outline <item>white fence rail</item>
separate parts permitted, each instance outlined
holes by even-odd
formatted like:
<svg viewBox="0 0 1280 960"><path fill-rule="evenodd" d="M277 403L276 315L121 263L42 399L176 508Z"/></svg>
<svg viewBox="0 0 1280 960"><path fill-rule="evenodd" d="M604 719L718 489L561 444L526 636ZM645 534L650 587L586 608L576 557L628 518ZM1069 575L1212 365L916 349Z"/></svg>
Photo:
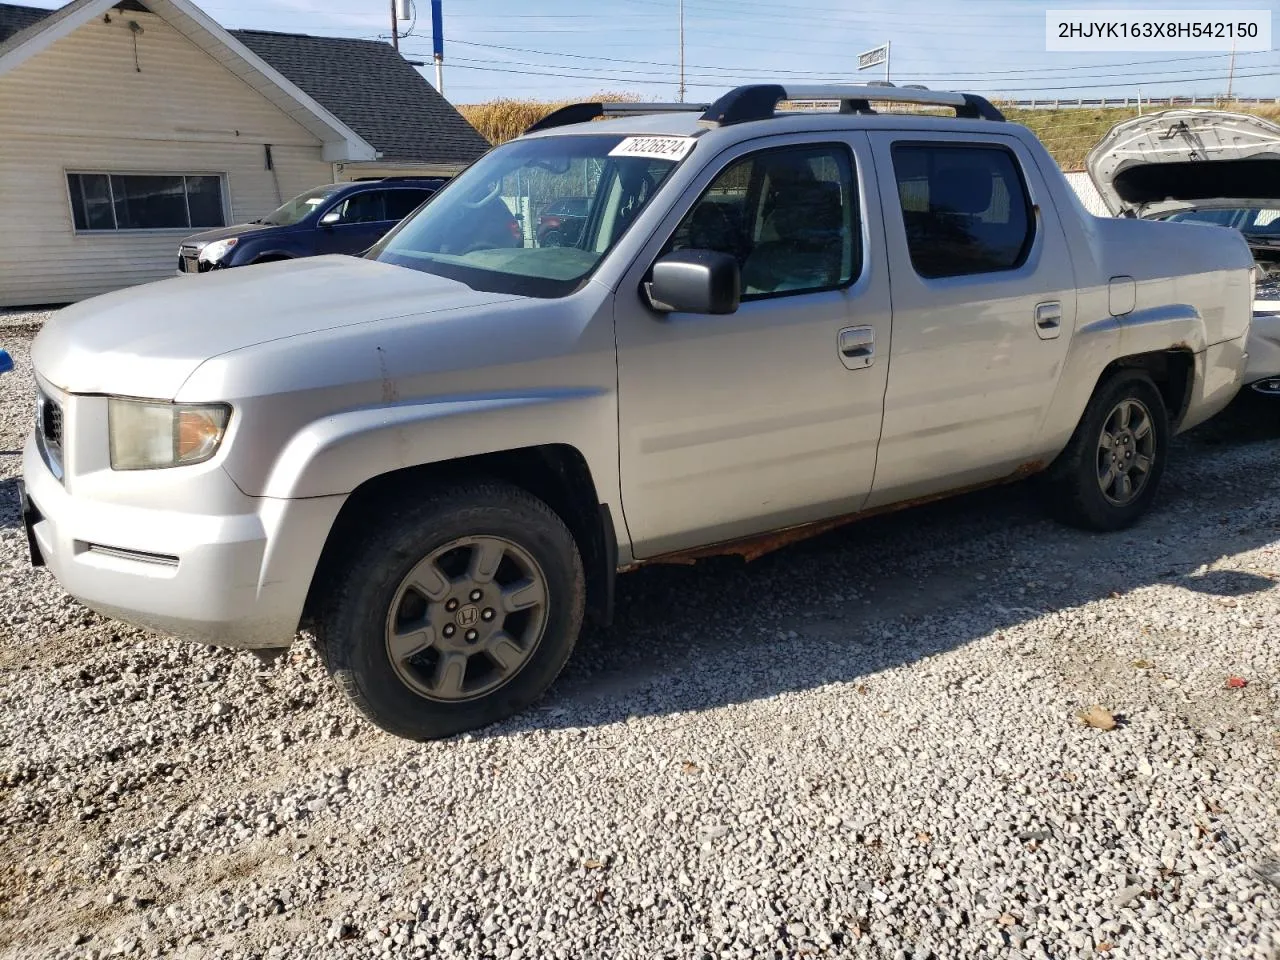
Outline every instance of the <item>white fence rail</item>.
<svg viewBox="0 0 1280 960"><path fill-rule="evenodd" d="M1114 108L1197 106L1221 106L1229 104L1256 105L1280 104L1280 97L1169 97L1165 98L1137 97L1122 97L1083 99L1053 99L1005 100L996 96L997 106L1036 109L1069 109L1089 107Z"/></svg>

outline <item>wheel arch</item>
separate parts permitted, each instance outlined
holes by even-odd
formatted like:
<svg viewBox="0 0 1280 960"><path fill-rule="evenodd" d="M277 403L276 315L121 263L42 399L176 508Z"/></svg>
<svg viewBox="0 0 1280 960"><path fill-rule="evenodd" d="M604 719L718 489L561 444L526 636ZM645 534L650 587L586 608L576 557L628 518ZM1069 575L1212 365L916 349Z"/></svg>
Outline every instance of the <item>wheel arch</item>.
<svg viewBox="0 0 1280 960"><path fill-rule="evenodd" d="M607 626L612 619L618 548L614 519L608 505L602 501L585 456L574 446L557 443L524 447L397 469L365 479L348 497L329 531L304 605L303 624L314 621L326 583L340 574L345 549L378 514L379 508L392 500L415 497L434 486L461 486L481 480L496 480L514 485L541 499L557 513L571 532L581 554L587 587L587 611L596 622Z"/></svg>
<svg viewBox="0 0 1280 960"><path fill-rule="evenodd" d="M1094 387L1094 392L1117 370L1139 370L1147 372L1159 391L1165 404L1171 430L1175 432L1190 407L1195 377L1195 355L1187 344L1178 344L1164 350L1147 352L1119 358L1107 365L1100 374Z"/></svg>

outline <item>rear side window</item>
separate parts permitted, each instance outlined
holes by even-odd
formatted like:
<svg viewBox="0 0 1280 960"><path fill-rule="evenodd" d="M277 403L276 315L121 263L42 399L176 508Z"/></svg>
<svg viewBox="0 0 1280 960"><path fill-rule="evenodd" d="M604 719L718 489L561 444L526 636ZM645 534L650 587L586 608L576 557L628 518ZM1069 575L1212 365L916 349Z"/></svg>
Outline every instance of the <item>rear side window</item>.
<svg viewBox="0 0 1280 960"><path fill-rule="evenodd" d="M398 221L402 219L423 203L432 195L433 191L423 190L400 189L389 191L386 196L386 219Z"/></svg>
<svg viewBox="0 0 1280 960"><path fill-rule="evenodd" d="M910 256L916 272L923 277L936 278L987 273L1015 269L1025 261L1034 237L1034 224L1023 176L1011 151L999 146L956 146L940 144L894 145L892 155Z"/></svg>

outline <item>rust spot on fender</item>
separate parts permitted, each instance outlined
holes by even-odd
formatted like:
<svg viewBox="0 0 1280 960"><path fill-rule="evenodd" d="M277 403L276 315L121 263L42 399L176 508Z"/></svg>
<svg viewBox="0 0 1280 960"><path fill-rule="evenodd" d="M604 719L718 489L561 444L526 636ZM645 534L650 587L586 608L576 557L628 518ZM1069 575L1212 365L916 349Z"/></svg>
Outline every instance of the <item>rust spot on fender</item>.
<svg viewBox="0 0 1280 960"><path fill-rule="evenodd" d="M1021 465L1008 476L955 489L809 523L784 528L757 535L669 553L637 561L620 569L624 572L652 564L677 565L694 565L698 560L719 556L739 556L747 563L776 550L819 535L860 520L899 511L992 487L1020 481L1045 469L1046 462L1036 459Z"/></svg>
<svg viewBox="0 0 1280 960"><path fill-rule="evenodd" d="M385 351L380 345L376 348L380 370L381 389L383 403L392 404L398 401L398 392L394 380L389 371L387 364Z"/></svg>

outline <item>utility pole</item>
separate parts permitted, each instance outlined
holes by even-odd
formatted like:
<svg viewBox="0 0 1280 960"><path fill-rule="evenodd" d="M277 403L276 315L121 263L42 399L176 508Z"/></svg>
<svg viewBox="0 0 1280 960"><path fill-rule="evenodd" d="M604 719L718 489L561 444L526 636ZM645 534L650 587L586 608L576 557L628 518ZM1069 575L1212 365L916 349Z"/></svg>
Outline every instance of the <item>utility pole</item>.
<svg viewBox="0 0 1280 960"><path fill-rule="evenodd" d="M391 30L391 36L393 47L398 53L399 49L398 41L399 39L398 29L397 8L397 0L390 0Z"/></svg>
<svg viewBox="0 0 1280 960"><path fill-rule="evenodd" d="M678 0L679 30L679 75L678 102L684 102L686 90L685 81L685 53L684 30L684 0Z"/></svg>
<svg viewBox="0 0 1280 960"><path fill-rule="evenodd" d="M1229 64L1229 70L1227 86L1226 99L1229 103L1232 97L1232 94L1236 45L1235 39L1233 36Z"/></svg>
<svg viewBox="0 0 1280 960"><path fill-rule="evenodd" d="M443 44L443 25L442 0L431 0L433 57L435 68L436 84L437 90L443 97L443 65L444 61Z"/></svg>

